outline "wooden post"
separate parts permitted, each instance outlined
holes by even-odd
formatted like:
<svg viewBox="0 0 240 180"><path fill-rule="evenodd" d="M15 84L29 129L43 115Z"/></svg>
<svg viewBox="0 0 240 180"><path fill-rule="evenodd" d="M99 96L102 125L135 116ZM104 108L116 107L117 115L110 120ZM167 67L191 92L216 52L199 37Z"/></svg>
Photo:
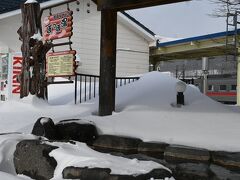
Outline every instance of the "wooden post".
<svg viewBox="0 0 240 180"><path fill-rule="evenodd" d="M116 11L108 10L105 10L101 11L101 37L100 58L100 66L99 99L99 115L101 116L112 115L112 111L115 110L115 88L116 66L116 48L117 26L117 13Z"/></svg>
<svg viewBox="0 0 240 180"><path fill-rule="evenodd" d="M20 39L23 43L21 47L23 59L22 70L20 76L20 86L21 84L20 93L20 98L28 96L30 91L31 95L36 95L41 98L45 99L47 95L47 85L46 81L45 72L46 53L50 50L52 46L52 42L46 42L44 45L41 39L31 37L34 35L38 35L39 38L41 34L41 28L40 9L40 4L36 2L31 3L26 3L21 6L22 14L22 19L23 25L19 28L18 32Z"/></svg>
<svg viewBox="0 0 240 180"><path fill-rule="evenodd" d="M29 87L31 75L30 68L31 55L30 50L30 39L33 35L38 33L39 27L38 17L40 12L40 4L38 3L26 3L28 4L23 4L21 8L22 10L22 20L23 24L21 30L20 35L23 42L21 49L22 51L23 60L22 69L20 77L20 82L21 86L20 91L20 97L22 98L29 95Z"/></svg>

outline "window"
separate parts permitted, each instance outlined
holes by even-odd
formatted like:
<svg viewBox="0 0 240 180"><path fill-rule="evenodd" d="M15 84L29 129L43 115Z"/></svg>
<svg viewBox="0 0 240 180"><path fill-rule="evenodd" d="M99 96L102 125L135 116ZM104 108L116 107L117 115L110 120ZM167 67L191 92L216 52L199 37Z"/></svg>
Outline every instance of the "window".
<svg viewBox="0 0 240 180"><path fill-rule="evenodd" d="M220 85L220 91L226 91L227 89L226 85Z"/></svg>
<svg viewBox="0 0 240 180"><path fill-rule="evenodd" d="M212 85L208 85L208 91L214 91L214 86Z"/></svg>
<svg viewBox="0 0 240 180"><path fill-rule="evenodd" d="M236 91L236 85L231 85L231 91Z"/></svg>

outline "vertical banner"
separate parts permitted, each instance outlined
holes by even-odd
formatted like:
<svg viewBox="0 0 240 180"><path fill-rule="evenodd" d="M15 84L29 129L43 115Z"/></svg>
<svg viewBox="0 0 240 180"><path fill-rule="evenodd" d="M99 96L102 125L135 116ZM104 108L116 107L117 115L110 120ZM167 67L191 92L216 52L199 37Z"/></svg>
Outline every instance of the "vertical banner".
<svg viewBox="0 0 240 180"><path fill-rule="evenodd" d="M8 81L8 63L9 59L8 58L8 54L6 53L0 53L0 101L5 101L7 99L8 91L7 87Z"/></svg>
<svg viewBox="0 0 240 180"><path fill-rule="evenodd" d="M23 57L22 59L22 55L18 54L13 54L12 57L12 79L11 77L12 88L11 93L14 94L20 94L20 83L18 81L18 77L21 72Z"/></svg>

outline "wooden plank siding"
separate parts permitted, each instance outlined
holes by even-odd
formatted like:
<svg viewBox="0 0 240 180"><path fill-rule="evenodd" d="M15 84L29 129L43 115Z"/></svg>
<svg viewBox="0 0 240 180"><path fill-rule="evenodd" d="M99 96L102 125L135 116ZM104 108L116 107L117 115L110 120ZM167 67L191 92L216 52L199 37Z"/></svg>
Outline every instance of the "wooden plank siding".
<svg viewBox="0 0 240 180"><path fill-rule="evenodd" d="M101 16L101 12L97 11L97 7L95 3L91 1L87 0L81 0L80 4L72 3L70 5L70 9L73 10L73 34L72 39L73 43L72 47L77 51L81 58L81 64L82 64L80 72L88 74L99 75L100 59L100 34ZM149 42L142 36L136 33L134 30L127 27L123 20L118 15L117 44L117 76L140 74L148 72L149 58L149 53L139 53L142 52L149 52ZM0 41L7 45L14 51L19 52L20 50L21 43L18 39L18 36L16 32L21 23L21 14L3 19L0 20ZM53 14L59 12L65 11L67 6L64 5L57 8L53 8L52 11ZM45 17L50 13L47 9L43 14L43 17ZM63 50L64 48L68 48L68 46L64 47L57 47L56 50ZM131 52L127 51L123 51L123 49L127 49L134 50ZM77 7L81 11L75 11ZM62 42L62 40L58 40L54 42ZM87 6L87 3L90 3L90 7ZM90 13L87 13L87 10L90 10Z"/></svg>

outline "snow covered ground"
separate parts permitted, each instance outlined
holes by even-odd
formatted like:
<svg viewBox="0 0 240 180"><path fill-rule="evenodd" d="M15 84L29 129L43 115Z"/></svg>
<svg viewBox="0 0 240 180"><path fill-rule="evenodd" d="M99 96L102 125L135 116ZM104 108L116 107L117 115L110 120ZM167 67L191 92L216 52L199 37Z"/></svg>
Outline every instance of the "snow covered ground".
<svg viewBox="0 0 240 180"><path fill-rule="evenodd" d="M155 141L199 147L213 150L240 151L240 146L239 142L240 136L240 108L235 106L227 106L214 101L200 93L196 87L188 85L185 93L185 99L186 105L179 108L173 106L176 100L176 94L175 85L177 80L165 74L157 72L151 72L142 76L140 80L117 89L116 98L116 111L112 116L100 117L95 115L98 108L98 98L82 104L74 105L73 101L74 93L74 84L60 85L51 85L49 88L49 102L47 103L34 97L30 96L21 100L12 100L0 103L0 133L19 132L27 134L16 137L12 135L4 135L0 136L0 170L8 173L0 173L0 177L4 177L5 180L12 179L28 179L23 176L16 177L12 168L10 152L14 150L14 145L21 139L28 138L34 124L37 119L44 116L52 118L56 122L66 119L76 118L93 121L98 128L99 133L136 137L140 138L145 141ZM92 150L87 148L84 144L78 142L77 146L82 146L88 156ZM65 152L59 150L55 152L57 157ZM59 167L57 167L55 176L58 177L60 172ZM81 164L81 158L84 157L76 155L80 158L76 161ZM98 153L95 158L104 157ZM132 166L127 168L133 171L135 171ZM153 163L150 167L159 165ZM9 147L10 151L6 151L6 147ZM75 151L74 147L71 152Z"/></svg>

